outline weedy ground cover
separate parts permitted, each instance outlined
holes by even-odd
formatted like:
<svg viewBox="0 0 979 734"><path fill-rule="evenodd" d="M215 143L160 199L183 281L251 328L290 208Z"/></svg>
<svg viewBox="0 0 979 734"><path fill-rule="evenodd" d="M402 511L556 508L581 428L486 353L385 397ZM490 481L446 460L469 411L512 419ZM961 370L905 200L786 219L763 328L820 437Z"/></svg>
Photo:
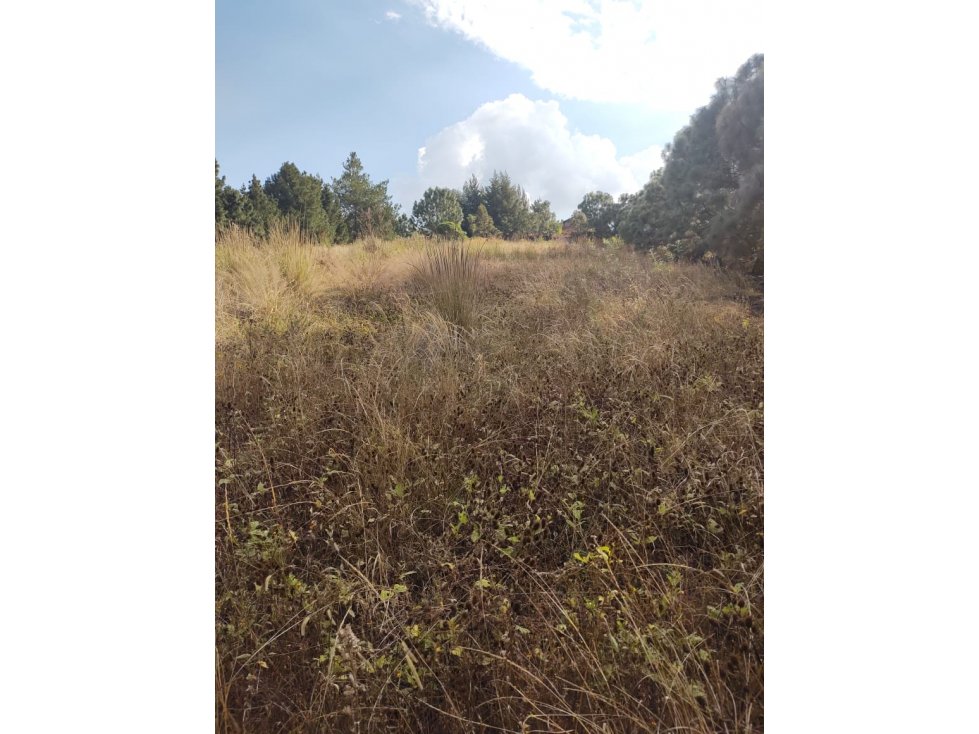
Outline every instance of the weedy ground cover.
<svg viewBox="0 0 979 734"><path fill-rule="evenodd" d="M329 247L305 245L295 232L282 231L265 243L235 231L218 241L216 255L216 728L229 732L749 732L763 729L763 318L748 307L758 296L750 282L716 268L666 263L622 249L551 243L489 241L436 247L421 240Z"/></svg>

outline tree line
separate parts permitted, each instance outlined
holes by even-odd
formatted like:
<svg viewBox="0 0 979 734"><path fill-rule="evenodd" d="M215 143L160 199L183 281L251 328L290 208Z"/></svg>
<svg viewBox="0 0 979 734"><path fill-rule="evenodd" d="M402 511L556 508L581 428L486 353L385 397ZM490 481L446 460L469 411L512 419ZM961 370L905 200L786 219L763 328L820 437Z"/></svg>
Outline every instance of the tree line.
<svg viewBox="0 0 979 734"><path fill-rule="evenodd" d="M549 201L539 198L532 203L522 187L514 183L506 172L496 171L485 186L480 184L476 176L472 175L464 184L461 191L438 187L428 189L412 208L413 222L421 233L429 235L436 234L477 237L501 237L507 239L551 239L561 233L561 223L555 218Z"/></svg>
<svg viewBox="0 0 979 734"><path fill-rule="evenodd" d="M283 163L279 170L262 182L253 174L250 184L237 189L227 184L215 161L215 223L218 231L234 224L266 237L277 224L288 221L297 224L304 236L317 243L348 242L366 236L393 237L404 225L404 217L387 192L388 180L373 184L356 153L351 153L343 165L343 174L327 183L320 176L301 171L291 162Z"/></svg>
<svg viewBox="0 0 979 734"><path fill-rule="evenodd" d="M642 250L655 249L674 258L693 260L711 259L759 273L763 268L764 220L764 57L760 54L750 58L733 77L717 80L711 101L693 114L690 121L663 150L664 164L635 195L624 194L617 200L601 190L586 194L569 223L568 232L603 239L616 236Z"/></svg>
<svg viewBox="0 0 979 734"><path fill-rule="evenodd" d="M373 184L356 152L352 152L344 163L342 175L326 183L320 176L301 171L291 162L283 163L279 170L262 182L254 174L249 184L238 189L228 185L215 161L215 223L218 230L236 225L266 237L280 222L296 223L304 236L317 243L347 243L365 237L390 238L418 233L451 238L486 237L549 239L561 233L561 224L555 217L548 201L541 199L531 202L522 187L514 183L506 172L495 172L484 187L473 175L460 190L431 186L414 205L410 215L393 202L387 190L388 180Z"/></svg>
<svg viewBox="0 0 979 734"><path fill-rule="evenodd" d="M266 236L279 221L297 222L303 234L314 242L341 243L368 236L390 238L418 233L451 238L474 237L549 239L560 235L565 223L568 235L606 240L617 237L641 250L653 250L676 259L711 260L761 273L763 262L764 179L764 56L752 56L733 77L717 80L711 101L697 111L664 149L662 168L653 173L640 192L613 197L604 191L588 192L567 223L557 221L546 199L531 201L522 187L514 183L506 172L495 172L485 186L473 175L459 189L429 187L407 214L388 195L388 180L373 184L355 152L344 163L342 175L328 182L287 162L262 184L254 174L249 185L236 189L226 184L216 163L216 226L220 229L234 224Z"/></svg>

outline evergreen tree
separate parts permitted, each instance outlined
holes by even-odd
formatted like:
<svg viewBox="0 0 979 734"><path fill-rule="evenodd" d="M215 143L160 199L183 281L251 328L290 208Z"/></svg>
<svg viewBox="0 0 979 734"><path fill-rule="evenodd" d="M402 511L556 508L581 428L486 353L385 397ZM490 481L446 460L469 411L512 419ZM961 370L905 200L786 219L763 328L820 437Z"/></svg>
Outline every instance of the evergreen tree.
<svg viewBox="0 0 979 734"><path fill-rule="evenodd" d="M400 237L408 237L416 233L417 229L413 218L407 215L407 213L401 212L398 215L395 221L395 234Z"/></svg>
<svg viewBox="0 0 979 734"><path fill-rule="evenodd" d="M470 217L476 218L479 206L485 204L485 193L474 174L464 183L460 198L464 221L468 223ZM481 235L475 235L467 229L470 236L483 236Z"/></svg>
<svg viewBox="0 0 979 734"><path fill-rule="evenodd" d="M386 238L394 236L397 212L387 191L388 181L383 181L375 185L364 171L362 163L356 153L352 152L343 165L343 172L339 179L333 179L333 187L346 228L348 241L370 235Z"/></svg>
<svg viewBox="0 0 979 734"><path fill-rule="evenodd" d="M586 216L580 209L576 209L573 213L568 224L566 233L571 239L576 241L593 236L594 232L590 227Z"/></svg>
<svg viewBox="0 0 979 734"><path fill-rule="evenodd" d="M349 234L340 207L338 199L329 184L322 183L321 188L321 203L325 212L329 228L334 242L344 242L349 240Z"/></svg>
<svg viewBox="0 0 979 734"><path fill-rule="evenodd" d="M242 219L241 224L259 235L267 237L275 223L280 219L279 211L274 201L267 195L263 186L257 176L253 175L248 188L242 187L241 191L242 197Z"/></svg>
<svg viewBox="0 0 979 734"><path fill-rule="evenodd" d="M485 201L486 207L495 225L507 239L514 239L523 235L527 230L530 218L530 207L525 193L521 187L513 184L507 172L494 172L489 184L485 191Z"/></svg>
<svg viewBox="0 0 979 734"><path fill-rule="evenodd" d="M413 219L418 230L427 235L435 234L436 230L441 223L448 222L462 223L463 217L463 212L456 192L450 189L437 187L431 187L425 191L421 199L415 202L412 211Z"/></svg>
<svg viewBox="0 0 979 734"><path fill-rule="evenodd" d="M619 234L627 241L643 249L650 249L654 247L667 247L677 257L683 257L688 249L687 232L694 234L692 230L686 230L679 232L676 228L677 219L674 202L663 182L662 169L653 173L644 188L632 197L622 213L622 220L619 226Z"/></svg>
<svg viewBox="0 0 979 734"><path fill-rule="evenodd" d="M434 233L437 237L447 239L454 240L465 239L466 235L458 222L449 220L442 222L435 227Z"/></svg>
<svg viewBox="0 0 979 734"><path fill-rule="evenodd" d="M561 224L557 220L550 208L550 202L539 198L532 205L529 219L528 234L532 239L551 239L559 233L561 229Z"/></svg>
<svg viewBox="0 0 979 734"><path fill-rule="evenodd" d="M285 162L279 171L267 179L264 186L265 192L276 205L283 217L298 222L302 234L316 242L330 242L335 235L322 204L322 180L317 176L302 172L291 162Z"/></svg>
<svg viewBox="0 0 979 734"><path fill-rule="evenodd" d="M466 230L471 237L476 237L497 238L501 236L500 232L496 227L485 205L480 203L477 208L476 213L467 215L467 226Z"/></svg>
<svg viewBox="0 0 979 734"><path fill-rule="evenodd" d="M228 185L225 185L220 197L222 202L221 206L226 215L226 225L235 225L247 227L244 195L241 191Z"/></svg>
<svg viewBox="0 0 979 734"><path fill-rule="evenodd" d="M587 218L589 227L593 230L595 236L602 239L610 237L616 234L617 216L620 208L611 195L605 192L595 191L585 195L578 208Z"/></svg>
<svg viewBox="0 0 979 734"><path fill-rule="evenodd" d="M698 259L710 250L727 262L735 262L744 267L760 269L763 246L763 55L756 55L747 61L732 78L719 79L710 102L695 112L690 121L664 150L664 167L652 176L642 191L623 204L618 227L623 238L642 248L665 246L678 257Z"/></svg>
<svg viewBox="0 0 979 734"><path fill-rule="evenodd" d="M233 224L244 226L244 206L243 193L227 184L225 177L219 175L220 169L217 161L215 161L215 221L216 231Z"/></svg>
<svg viewBox="0 0 979 734"><path fill-rule="evenodd" d="M220 176L220 168L217 160L215 160L215 223L216 229L220 230L226 226L228 222L227 212L225 207L223 194L225 186L225 177Z"/></svg>
<svg viewBox="0 0 979 734"><path fill-rule="evenodd" d="M712 222L708 236L715 252L723 257L737 260L751 267L756 273L761 273L764 238L764 58L757 54L741 67L734 79L732 98L718 117L716 131L721 154L728 160L738 175L738 188L731 196L726 207Z"/></svg>

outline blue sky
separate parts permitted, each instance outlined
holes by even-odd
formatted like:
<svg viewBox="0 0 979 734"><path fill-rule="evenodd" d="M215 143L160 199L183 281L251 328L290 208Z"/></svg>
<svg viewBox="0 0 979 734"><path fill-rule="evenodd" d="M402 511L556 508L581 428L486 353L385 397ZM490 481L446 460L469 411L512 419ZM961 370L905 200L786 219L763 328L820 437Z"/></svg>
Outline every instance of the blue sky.
<svg viewBox="0 0 979 734"><path fill-rule="evenodd" d="M549 198L558 214L566 217L585 192L598 188L614 194L637 190L659 163L659 150L710 95L714 78L731 74L752 53L760 50L757 3L716 2L638 3L631 0L369 0L218 0L216 6L216 155L229 183L238 187L255 173L263 180L287 160L326 179L339 175L345 156L356 150L374 180L389 179L394 200L406 208L431 184L458 187L472 172L484 180L494 169L505 169L534 196Z"/></svg>

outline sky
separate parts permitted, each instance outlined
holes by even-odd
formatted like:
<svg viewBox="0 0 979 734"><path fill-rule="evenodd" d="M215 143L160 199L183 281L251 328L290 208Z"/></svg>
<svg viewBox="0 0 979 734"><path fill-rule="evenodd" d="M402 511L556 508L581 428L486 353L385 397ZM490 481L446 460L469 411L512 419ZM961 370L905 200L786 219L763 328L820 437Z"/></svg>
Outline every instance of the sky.
<svg viewBox="0 0 979 734"><path fill-rule="evenodd" d="M373 181L388 180L393 200L407 210L429 185L459 188L472 173L485 183L495 170L504 170L534 198L547 198L558 216L567 218L588 191L601 190L616 195L637 191L661 163L661 149L711 95L716 78L732 75L751 54L762 52L761 0L688 0L681 2L612 0L216 0L216 156L229 185L240 186L254 174L263 180L288 161L327 180L339 176L348 153L356 151Z"/></svg>

